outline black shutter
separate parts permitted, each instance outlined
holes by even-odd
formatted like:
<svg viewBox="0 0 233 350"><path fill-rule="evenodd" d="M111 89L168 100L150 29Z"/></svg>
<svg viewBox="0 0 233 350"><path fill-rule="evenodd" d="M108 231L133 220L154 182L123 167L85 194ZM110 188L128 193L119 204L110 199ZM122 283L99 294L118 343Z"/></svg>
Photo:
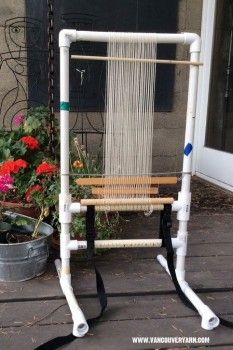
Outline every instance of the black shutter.
<svg viewBox="0 0 233 350"><path fill-rule="evenodd" d="M178 0L110 0L54 0L54 28L55 50L55 65L56 69L55 84L55 100L57 109L59 104L59 53L57 40L59 31L63 28L69 28L83 30L106 31L154 32L164 32L177 33L177 12ZM94 62L72 60L70 71L70 84L71 88L70 93L71 110L83 112L96 112L104 110L105 81L105 62L92 61ZM157 65L157 68L155 108L156 111L170 111L172 108L172 103L174 79L174 66ZM28 78L29 96L31 101L41 99L40 102L46 104L46 99L43 92L47 90L47 82L44 78L44 73L40 81L37 81L37 88L33 76L36 68L38 70L38 61L35 59L36 55L33 51L29 50L28 55L28 62L31 61L28 70L29 80ZM100 43L79 42L72 45L71 53L94 55L106 55L106 44ZM47 1L28 0L26 4L27 16L36 18L44 23L44 28L47 28L47 19L46 15L47 5ZM158 45L158 58L164 58L171 59L175 58L175 45ZM47 60L44 56L39 59L47 65ZM83 74L83 80L81 85L81 71L85 71ZM27 39L30 45L30 34ZM38 85L41 92L38 94ZM46 33L44 36L47 39Z"/></svg>

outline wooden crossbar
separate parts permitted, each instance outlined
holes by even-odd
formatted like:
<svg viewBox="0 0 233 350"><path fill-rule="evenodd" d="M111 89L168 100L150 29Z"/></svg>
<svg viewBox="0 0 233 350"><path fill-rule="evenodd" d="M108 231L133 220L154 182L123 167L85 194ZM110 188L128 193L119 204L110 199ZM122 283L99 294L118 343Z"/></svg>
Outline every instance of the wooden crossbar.
<svg viewBox="0 0 233 350"><path fill-rule="evenodd" d="M124 61L129 62L144 63L148 63L167 64L175 64L190 65L194 65L199 66L204 64L201 62L195 61L179 60L175 60L155 59L138 58L122 57L117 57L97 56L77 55L71 55L71 59L84 60L88 60L107 61Z"/></svg>
<svg viewBox="0 0 233 350"><path fill-rule="evenodd" d="M76 180L76 184L80 186L95 186L114 185L130 185L143 184L156 185L173 184L177 184L177 177L141 177L138 176L134 177L127 177L105 178L80 178Z"/></svg>
<svg viewBox="0 0 233 350"><path fill-rule="evenodd" d="M90 205L97 206L105 205L109 206L114 205L112 206L119 205L137 205L164 204L171 204L174 202L174 198L170 197L160 198L161 197L157 198L114 198L108 199L106 198L102 199L96 198L98 199L81 199L80 203L82 204L80 205L86 206Z"/></svg>
<svg viewBox="0 0 233 350"><path fill-rule="evenodd" d="M120 248L138 248L161 247L162 245L162 239L150 239L146 238L148 239L126 239L106 240L95 240L94 245L95 243L95 248L99 249Z"/></svg>
<svg viewBox="0 0 233 350"><path fill-rule="evenodd" d="M119 212L123 211L127 212L134 212L145 211L143 212L152 211L161 211L164 209L164 205L163 204L137 205L124 205L126 204L122 205L123 204L119 205L99 205L95 206L95 210L100 212L107 211L115 212L115 211Z"/></svg>
<svg viewBox="0 0 233 350"><path fill-rule="evenodd" d="M121 193L124 194L151 194L153 195L158 194L158 189L157 187L145 188L133 188L121 187L112 189L95 187L93 188L92 189L92 194L100 196L108 194L121 195Z"/></svg>

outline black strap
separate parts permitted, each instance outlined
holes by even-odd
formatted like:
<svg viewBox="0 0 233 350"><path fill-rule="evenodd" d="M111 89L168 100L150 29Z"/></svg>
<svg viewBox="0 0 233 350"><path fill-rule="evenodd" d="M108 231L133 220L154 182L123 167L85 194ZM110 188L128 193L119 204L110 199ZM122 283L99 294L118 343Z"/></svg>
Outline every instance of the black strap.
<svg viewBox="0 0 233 350"><path fill-rule="evenodd" d="M86 229L87 251L87 255L88 261L91 267L94 269L96 277L96 284L97 294L101 308L99 315L95 317L88 320L87 321L89 326L92 327L95 322L101 318L107 306L107 297L103 280L101 275L99 271L96 266L94 259L94 244L96 236L95 225L95 207L93 206L87 206L86 219Z"/></svg>
<svg viewBox="0 0 233 350"><path fill-rule="evenodd" d="M196 309L183 292L178 282L175 270L174 261L174 252L172 244L171 235L172 220L171 219L171 206L170 204L168 205L164 205L164 210L162 218L162 246L166 247L167 255L167 262L169 271L176 290L180 298L185 305L191 309L197 311Z"/></svg>
<svg viewBox="0 0 233 350"><path fill-rule="evenodd" d="M54 350L66 345L70 343L76 339L77 339L72 333L65 336L63 336L52 339L49 341L45 343L34 349L35 350Z"/></svg>
<svg viewBox="0 0 233 350"><path fill-rule="evenodd" d="M171 205L164 205L164 209L161 221L162 235L162 246L166 247L167 255L167 262L169 271L176 290L179 297L184 304L191 309L197 312L196 308L193 305L186 296L182 290L177 279L174 263L174 252L172 244L171 234L170 230L172 225L171 216ZM217 315L220 321L220 324L229 328L233 328L233 322L226 320L222 318Z"/></svg>
<svg viewBox="0 0 233 350"><path fill-rule="evenodd" d="M94 257L94 244L96 235L95 228L95 206L87 206L86 219L86 229L87 251L87 259L90 266L94 269L96 277L96 284L97 294L101 308L100 312L97 316L87 320L89 327L92 327L102 316L107 306L107 296L105 290L104 283L101 275L95 264ZM43 344L35 349L33 350L54 350L66 345L78 338L71 333L66 336L58 337L51 340Z"/></svg>

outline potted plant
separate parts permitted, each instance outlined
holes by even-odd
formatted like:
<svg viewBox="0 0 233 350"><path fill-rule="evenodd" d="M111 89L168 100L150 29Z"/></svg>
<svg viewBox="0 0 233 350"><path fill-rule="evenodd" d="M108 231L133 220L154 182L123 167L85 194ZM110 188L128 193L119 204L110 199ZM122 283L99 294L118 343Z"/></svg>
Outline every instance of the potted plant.
<svg viewBox="0 0 233 350"><path fill-rule="evenodd" d="M14 124L15 128L12 132L8 133L1 131L0 136L0 205L5 209L10 209L25 215L39 219L33 224L33 232L31 232L31 239L36 240L41 226L44 220L50 223L52 217L52 225L56 231L55 242L59 243L59 231L60 227L58 219L58 195L60 191L60 182L58 172L59 168L58 157L59 141L57 137L59 133L56 121L54 121L54 134L53 143L51 142L50 131L49 112L47 108L41 107L30 109L26 116L19 115L14 118ZM71 139L71 172L73 173L70 189L74 200L78 200L82 198L87 198L91 196L91 192L89 187L78 187L75 182L76 179L84 174L101 174L101 162L99 157L92 157L88 154L83 146L79 144L77 137L72 136ZM107 238L114 235L118 222L118 215L112 215L109 219L109 215L97 213L96 222L98 237L102 239ZM71 228L71 235L77 239L83 238L85 228L85 218L81 215L74 215ZM25 235L25 242L28 235Z"/></svg>
<svg viewBox="0 0 233 350"><path fill-rule="evenodd" d="M52 226L41 221L39 225L37 220L23 215L4 210L3 216L0 220L0 281L8 282L9 281L24 281L40 275L45 272L49 251L49 245L51 236L53 232Z"/></svg>

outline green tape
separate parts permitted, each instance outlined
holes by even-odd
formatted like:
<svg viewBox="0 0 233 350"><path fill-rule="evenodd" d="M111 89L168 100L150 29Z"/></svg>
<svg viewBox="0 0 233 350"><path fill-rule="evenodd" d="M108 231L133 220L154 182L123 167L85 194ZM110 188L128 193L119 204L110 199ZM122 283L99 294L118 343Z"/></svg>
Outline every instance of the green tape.
<svg viewBox="0 0 233 350"><path fill-rule="evenodd" d="M60 102L60 110L69 111L70 109L70 103L68 102Z"/></svg>

